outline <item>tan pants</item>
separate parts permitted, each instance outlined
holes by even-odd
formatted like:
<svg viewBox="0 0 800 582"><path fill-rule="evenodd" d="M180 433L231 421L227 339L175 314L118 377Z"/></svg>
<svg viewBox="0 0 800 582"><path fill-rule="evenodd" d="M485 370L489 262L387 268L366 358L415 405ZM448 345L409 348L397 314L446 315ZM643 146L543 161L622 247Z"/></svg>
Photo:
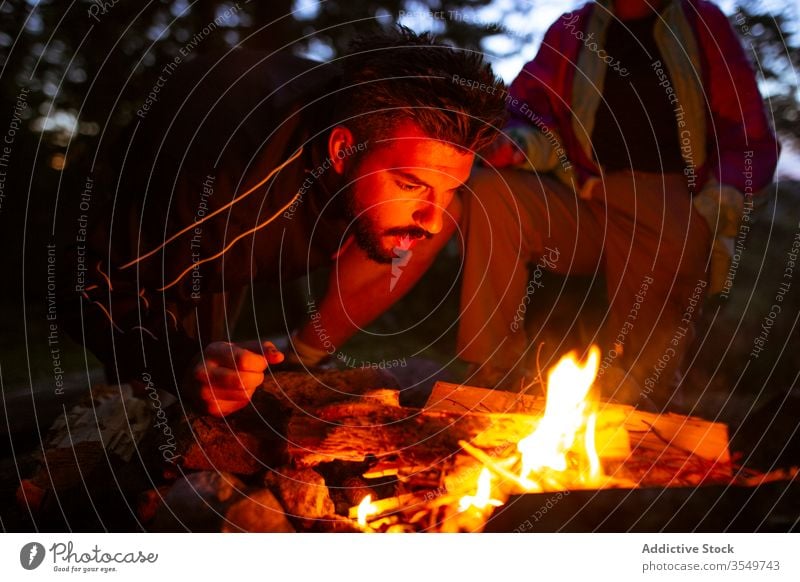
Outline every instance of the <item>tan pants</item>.
<svg viewBox="0 0 800 582"><path fill-rule="evenodd" d="M628 370L648 394L671 388L682 357L692 340L691 327L705 294L707 265L711 247L711 234L703 219L694 210L683 176L626 171L611 174L595 189L590 200L581 199L570 189L552 177L521 171L478 168L473 175L464 206L465 261L458 340L459 357L469 362L489 364L507 369L520 366L530 349L523 322L526 312L535 308L542 269L565 275L605 276L609 305L603 321L601 375L610 365Z"/></svg>

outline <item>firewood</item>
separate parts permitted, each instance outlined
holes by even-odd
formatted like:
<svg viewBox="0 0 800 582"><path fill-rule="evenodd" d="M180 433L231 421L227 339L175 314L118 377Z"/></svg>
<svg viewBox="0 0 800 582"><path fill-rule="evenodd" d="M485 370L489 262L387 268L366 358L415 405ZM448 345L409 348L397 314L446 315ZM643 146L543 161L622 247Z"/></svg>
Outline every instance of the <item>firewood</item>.
<svg viewBox="0 0 800 582"><path fill-rule="evenodd" d="M601 402L598 416L598 426L622 425L630 436L631 449L645 449L659 453L669 449L680 450L716 463L730 463L727 425L672 413L656 414L638 410L629 405ZM423 410L430 411L455 412L524 412L543 414L546 400L540 397L442 382L437 382ZM603 458L614 458L612 450L602 451L603 447L598 440L598 450Z"/></svg>
<svg viewBox="0 0 800 582"><path fill-rule="evenodd" d="M544 414L545 400L541 397L527 395L523 393L474 387L440 381L436 383L424 407L426 411L462 412L515 413Z"/></svg>
<svg viewBox="0 0 800 582"><path fill-rule="evenodd" d="M376 509L369 519L369 521L375 520L398 511L419 508L425 504L426 500L418 495L412 494L407 494L399 496L385 498L383 499L373 499L371 503ZM356 519L358 514L358 508L357 505L350 508L348 517L351 519Z"/></svg>
<svg viewBox="0 0 800 582"><path fill-rule="evenodd" d="M375 467L361 475L366 479L373 479L397 476L400 468L396 463L383 463Z"/></svg>
<svg viewBox="0 0 800 582"><path fill-rule="evenodd" d="M322 406L330 403L364 397L377 403L398 404L399 394L396 381L382 371L365 368L341 370L327 370L311 374L304 372L287 372L267 373L262 390L274 396L283 404L293 409L305 409Z"/></svg>
<svg viewBox="0 0 800 582"><path fill-rule="evenodd" d="M176 425L177 451L175 455L183 468L193 470L221 470L244 475L252 475L269 467L285 463L285 444L283 435L287 415L292 414L304 414L304 410L328 403L358 399L375 405L399 406L399 391L389 388L376 388L378 380L387 381L374 370L325 371L316 376L285 371L268 377L263 390L257 391L248 407L224 418L191 413Z"/></svg>

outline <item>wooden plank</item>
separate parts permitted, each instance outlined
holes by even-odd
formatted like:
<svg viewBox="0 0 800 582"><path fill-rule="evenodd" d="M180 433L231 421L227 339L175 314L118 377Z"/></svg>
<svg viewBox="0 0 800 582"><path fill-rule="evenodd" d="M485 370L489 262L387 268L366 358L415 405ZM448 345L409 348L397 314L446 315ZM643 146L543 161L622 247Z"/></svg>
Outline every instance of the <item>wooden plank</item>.
<svg viewBox="0 0 800 582"><path fill-rule="evenodd" d="M525 413L540 415L544 413L545 403L544 398L515 392L474 387L440 381L436 383L423 409L427 411L460 412Z"/></svg>

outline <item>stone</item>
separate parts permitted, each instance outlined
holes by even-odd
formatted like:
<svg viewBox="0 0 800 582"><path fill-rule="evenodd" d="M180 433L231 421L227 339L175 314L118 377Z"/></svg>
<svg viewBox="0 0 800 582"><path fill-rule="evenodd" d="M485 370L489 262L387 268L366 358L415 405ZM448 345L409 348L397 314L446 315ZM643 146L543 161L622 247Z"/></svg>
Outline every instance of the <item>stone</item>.
<svg viewBox="0 0 800 582"><path fill-rule="evenodd" d="M222 532L277 533L291 533L295 530L286 518L283 508L269 489L260 489L249 493L241 499L232 504L227 511L222 526Z"/></svg>
<svg viewBox="0 0 800 582"><path fill-rule="evenodd" d="M232 474L205 471L190 474L177 480L163 497L162 502L155 512L151 531L164 532L186 531L197 532L221 532L221 524L228 507L243 497L246 488L243 482Z"/></svg>

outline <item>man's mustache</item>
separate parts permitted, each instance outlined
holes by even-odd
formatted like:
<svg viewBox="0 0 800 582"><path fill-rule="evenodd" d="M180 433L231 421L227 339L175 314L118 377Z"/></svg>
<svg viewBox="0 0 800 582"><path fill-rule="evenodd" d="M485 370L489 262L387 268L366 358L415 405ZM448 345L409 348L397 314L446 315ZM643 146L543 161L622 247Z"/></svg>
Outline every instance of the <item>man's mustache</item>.
<svg viewBox="0 0 800 582"><path fill-rule="evenodd" d="M384 231L384 236L388 236L407 237L411 239L419 239L424 238L429 239L433 237L433 234L418 226L410 226L408 227L394 227Z"/></svg>

